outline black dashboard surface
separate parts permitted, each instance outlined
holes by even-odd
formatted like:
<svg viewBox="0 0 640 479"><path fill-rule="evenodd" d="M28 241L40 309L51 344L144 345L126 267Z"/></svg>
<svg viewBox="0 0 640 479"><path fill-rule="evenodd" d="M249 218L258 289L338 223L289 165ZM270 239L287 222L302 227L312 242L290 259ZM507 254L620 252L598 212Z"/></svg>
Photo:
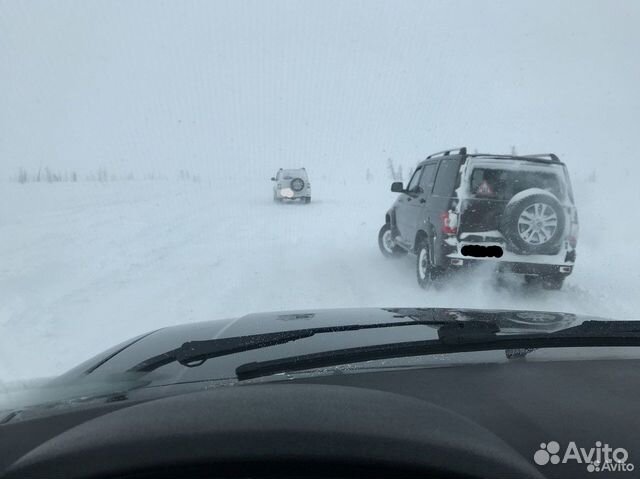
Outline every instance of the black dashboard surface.
<svg viewBox="0 0 640 479"><path fill-rule="evenodd" d="M430 471L442 477L539 477L558 478L585 477L587 464L574 462L536 466L533 459L542 444L553 440L564 446L573 441L581 448L591 448L597 441L628 450L630 464L640 457L637 360L552 361L548 362L519 362L331 375L262 384L229 386L144 402L123 401L0 426L0 471L8 469L8 477L105 477L128 469L150 470L159 465L279 462L320 463L356 466L366 464L406 473ZM633 477L635 473L599 472L596 477Z"/></svg>

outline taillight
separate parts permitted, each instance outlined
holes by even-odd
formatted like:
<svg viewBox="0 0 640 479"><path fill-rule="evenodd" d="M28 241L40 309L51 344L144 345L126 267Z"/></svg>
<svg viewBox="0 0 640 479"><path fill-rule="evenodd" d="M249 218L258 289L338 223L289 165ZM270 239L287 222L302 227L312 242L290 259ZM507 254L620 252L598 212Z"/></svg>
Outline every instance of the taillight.
<svg viewBox="0 0 640 479"><path fill-rule="evenodd" d="M569 243L572 248L576 248L577 244L577 240L579 235L579 225L577 216L577 212L574 211L573 215L572 215L569 233L568 239Z"/></svg>
<svg viewBox="0 0 640 479"><path fill-rule="evenodd" d="M570 233L568 239L569 243L572 248L576 248L577 244L578 232L578 225L577 223L573 223L571 224Z"/></svg>
<svg viewBox="0 0 640 479"><path fill-rule="evenodd" d="M450 210L449 211L441 213L440 217L442 221L442 230L441 228L442 233L449 235L456 235L458 226L458 215L454 211Z"/></svg>

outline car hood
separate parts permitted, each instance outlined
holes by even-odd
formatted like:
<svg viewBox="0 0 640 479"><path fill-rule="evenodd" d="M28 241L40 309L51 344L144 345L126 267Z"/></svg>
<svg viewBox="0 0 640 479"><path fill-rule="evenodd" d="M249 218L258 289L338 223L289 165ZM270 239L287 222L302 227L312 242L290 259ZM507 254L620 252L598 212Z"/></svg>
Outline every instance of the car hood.
<svg viewBox="0 0 640 479"><path fill-rule="evenodd" d="M479 310L430 308L363 308L357 309L310 310L250 314L239 318L187 324L160 329L132 339L100 354L47 383L45 387L6 398L3 405L0 397L0 411L28 405L90 402L98 397L111 400L121 394L130 399L131 391L150 390L158 391L158 386L172 386L208 382L221 385L237 383L235 371L238 366L247 363L343 349L438 338L438 329L443 323L462 321L491 321L498 325L501 334L520 334L530 332L552 332L578 325L590 318L573 314L529 311ZM188 367L174 361L148 373L132 373L130 369L149 359L180 347L183 343L316 328L359 326L384 326L315 335L276 345L225 355L208 360L196 367Z"/></svg>
<svg viewBox="0 0 640 479"><path fill-rule="evenodd" d="M340 328L348 326L362 326L370 328L320 334L273 346L218 357L196 368L188 368L176 363L170 364L157 371L156 380L172 382L206 379L233 379L237 366L244 363L342 349L408 341L437 339L439 327L445 322L468 321L494 321L500 329L501 334L520 334L530 332L552 332L575 326L590 318L573 314L529 311L482 310L433 308L360 308L356 309L308 310L251 314L239 318L187 324L164 328L139 337L104 353L84 363L65 374L62 378L69 379L88 375L94 377L123 373L148 359L176 348L189 341L203 341L320 328Z"/></svg>

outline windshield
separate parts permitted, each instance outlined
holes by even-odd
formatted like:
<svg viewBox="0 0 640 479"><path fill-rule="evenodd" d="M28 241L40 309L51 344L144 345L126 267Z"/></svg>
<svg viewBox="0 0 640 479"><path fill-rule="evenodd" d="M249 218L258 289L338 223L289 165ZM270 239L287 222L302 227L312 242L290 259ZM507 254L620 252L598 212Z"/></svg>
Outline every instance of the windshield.
<svg viewBox="0 0 640 479"><path fill-rule="evenodd" d="M172 351L172 359L149 374L168 383L206 376L232 378L243 364L402 342L438 340L438 325L334 331L249 349L243 342L192 344L194 348L234 350L192 369L185 343L304 330L400 321L389 308L517 310L624 320L639 319L640 253L637 247L640 163L635 152L640 101L639 83L640 5L637 1L602 2L392 1L373 2L309 0L138 2L20 1L0 2L0 393L61 375L93 357L101 358L85 366L101 378L127 372L141 362ZM154 331L143 339L107 356L102 351Z"/></svg>

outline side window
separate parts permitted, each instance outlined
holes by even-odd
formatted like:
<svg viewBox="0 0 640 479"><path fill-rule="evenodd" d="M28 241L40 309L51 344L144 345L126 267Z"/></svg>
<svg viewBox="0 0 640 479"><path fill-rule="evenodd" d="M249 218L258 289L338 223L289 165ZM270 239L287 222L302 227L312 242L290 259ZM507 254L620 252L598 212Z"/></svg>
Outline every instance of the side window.
<svg viewBox="0 0 640 479"><path fill-rule="evenodd" d="M458 175L460 167L460 160L448 159L450 160L442 160L437 173L433 194L437 196L450 197L452 196L457 185Z"/></svg>
<svg viewBox="0 0 640 479"><path fill-rule="evenodd" d="M415 171L412 177L407 186L406 190L410 192L414 192L417 188L422 170L424 168L420 167L415 170Z"/></svg>
<svg viewBox="0 0 640 479"><path fill-rule="evenodd" d="M424 166L424 171L422 177L420 181L420 185L425 195L429 195L433 188L438 163L430 163Z"/></svg>

